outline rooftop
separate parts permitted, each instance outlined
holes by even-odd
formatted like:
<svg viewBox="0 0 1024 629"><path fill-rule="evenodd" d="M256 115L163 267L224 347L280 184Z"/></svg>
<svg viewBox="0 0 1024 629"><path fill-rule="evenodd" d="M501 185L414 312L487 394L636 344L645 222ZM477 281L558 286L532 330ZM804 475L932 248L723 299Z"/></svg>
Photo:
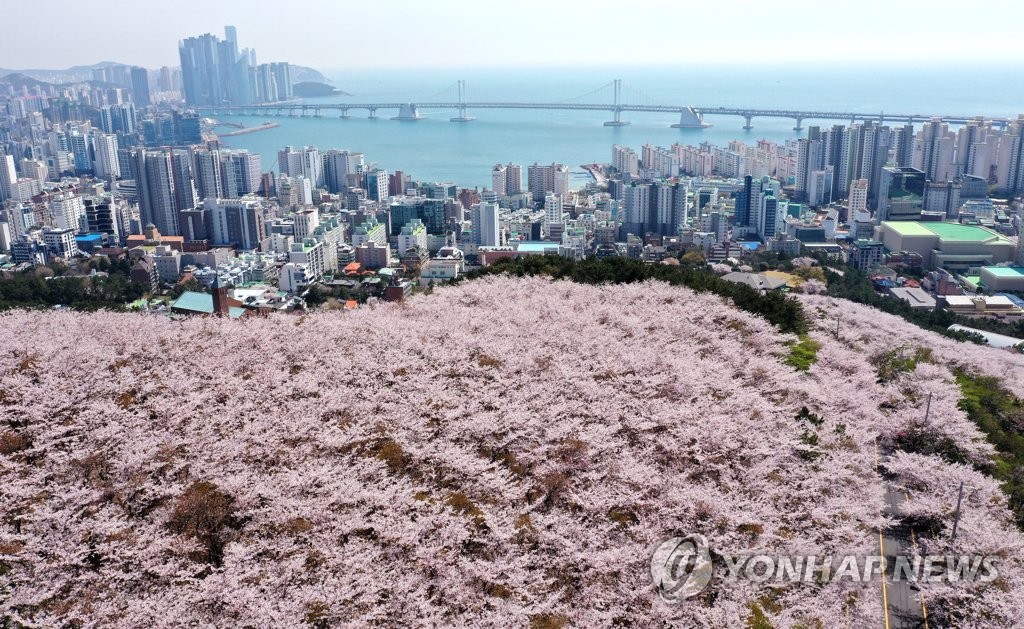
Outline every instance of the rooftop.
<svg viewBox="0 0 1024 629"><path fill-rule="evenodd" d="M183 310L196 313L212 314L214 312L213 303L213 295L205 293L186 291L176 300L172 304L172 309ZM240 317L245 312L245 308L235 307L229 307L229 317L233 319Z"/></svg>
<svg viewBox="0 0 1024 629"><path fill-rule="evenodd" d="M986 272L996 277L1003 278L1007 278L1024 277L1024 267L1004 266L987 266L980 269L984 272Z"/></svg>
<svg viewBox="0 0 1024 629"><path fill-rule="evenodd" d="M895 231L902 236L936 236L945 241L974 242L1009 242L1002 236L988 229L972 225L963 225L958 223L940 222L893 221L883 221L882 225Z"/></svg>
<svg viewBox="0 0 1024 629"><path fill-rule="evenodd" d="M515 248L517 252L534 253L543 253L551 249L557 249L560 247L560 243L556 242L536 241L520 241Z"/></svg>

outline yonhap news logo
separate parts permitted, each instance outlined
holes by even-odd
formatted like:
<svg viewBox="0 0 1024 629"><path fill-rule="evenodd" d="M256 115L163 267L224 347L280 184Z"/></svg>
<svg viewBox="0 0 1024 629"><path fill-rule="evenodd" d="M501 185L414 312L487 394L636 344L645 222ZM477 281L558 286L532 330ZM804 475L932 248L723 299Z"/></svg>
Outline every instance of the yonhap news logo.
<svg viewBox="0 0 1024 629"><path fill-rule="evenodd" d="M999 557L988 555L927 555L883 557L878 555L774 555L768 554L730 555L716 552L713 558L708 539L699 533L682 537L673 537L659 544L651 556L650 568L653 584L660 598L671 604L679 603L702 592L709 584L716 565L725 569L719 571L723 584L742 580L758 583L825 583L836 581L866 582L883 578L890 582L906 581L915 584L925 583L990 582L997 578Z"/></svg>
<svg viewBox="0 0 1024 629"><path fill-rule="evenodd" d="M676 603L696 595L706 587L710 580L713 568L707 539L702 535L696 534L683 537L674 537L660 544L654 552L651 561L651 575L660 597L667 602Z"/></svg>

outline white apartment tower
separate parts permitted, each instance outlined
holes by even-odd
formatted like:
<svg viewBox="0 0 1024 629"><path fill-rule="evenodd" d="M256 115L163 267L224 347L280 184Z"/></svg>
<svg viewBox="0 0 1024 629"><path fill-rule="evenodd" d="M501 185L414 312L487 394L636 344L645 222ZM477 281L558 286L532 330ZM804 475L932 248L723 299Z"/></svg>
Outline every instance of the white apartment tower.
<svg viewBox="0 0 1024 629"><path fill-rule="evenodd" d="M499 198L507 195L506 186L506 181L508 169L507 166L500 164L496 164L492 169L492 189Z"/></svg>
<svg viewBox="0 0 1024 629"><path fill-rule="evenodd" d="M867 211L868 189L869 183L868 179L856 179L851 182L849 192L848 204L851 220L854 215Z"/></svg>
<svg viewBox="0 0 1024 629"><path fill-rule="evenodd" d="M475 245L493 247L501 245L499 217L499 207L497 203L482 202L472 205L472 215L471 219Z"/></svg>

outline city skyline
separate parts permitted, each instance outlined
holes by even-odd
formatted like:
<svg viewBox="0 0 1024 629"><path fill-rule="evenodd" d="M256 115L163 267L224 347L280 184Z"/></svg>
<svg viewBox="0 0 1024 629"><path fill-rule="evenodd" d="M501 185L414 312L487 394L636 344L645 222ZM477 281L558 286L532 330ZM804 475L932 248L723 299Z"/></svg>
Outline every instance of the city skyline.
<svg viewBox="0 0 1024 629"><path fill-rule="evenodd" d="M237 26L241 46L257 48L260 62L283 60L329 72L337 69L392 68L583 67L777 65L812 67L824 65L925 65L987 63L1001 66L1024 60L1013 29L1024 17L1024 6L1006 1L991 3L983 17L985 29L968 28L948 15L963 12L962 6L947 2L861 3L857 12L835 11L795 0L776 1L769 11L740 0L692 3L684 7L662 0L646 0L624 9L609 0L547 4L534 0L524 0L512 8L453 1L420 5L391 0L368 5L308 4L317 19L285 19L269 7L253 11L251 5L232 1L212 4L189 0L176 3L176 11L139 29L133 2L114 1L105 12L75 12L76 19L47 22L48 40L68 42L69 46L40 46L35 28L9 29L5 34L1 66L14 69L57 69L108 61L154 68L178 65L177 42L202 33L221 34L224 23ZM34 8L16 3L5 10L10 24L31 24L36 17ZM54 12L73 12L74 4L57 1ZM352 27L383 20L384 30ZM326 25L323 36L310 30L310 24ZM89 58L82 58L81 47L88 42ZM103 32L117 32L117 37L94 36ZM423 32L427 30L430 44L424 47ZM615 31L602 30L613 20Z"/></svg>

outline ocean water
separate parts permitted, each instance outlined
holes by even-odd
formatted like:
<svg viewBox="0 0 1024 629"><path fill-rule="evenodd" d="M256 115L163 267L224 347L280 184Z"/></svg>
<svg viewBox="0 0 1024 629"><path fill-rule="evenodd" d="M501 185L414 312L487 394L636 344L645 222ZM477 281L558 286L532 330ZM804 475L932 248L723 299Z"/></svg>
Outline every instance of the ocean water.
<svg viewBox="0 0 1024 629"><path fill-rule="evenodd" d="M930 68L895 65L891 67L859 68L747 69L725 68L498 69L457 71L337 70L323 72L337 87L353 96L306 99L307 103L457 101L456 81L466 79L469 101L613 102L611 80L623 79L623 103L900 113L904 114L1014 116L1024 111L1024 85L1019 68L1011 66ZM224 145L262 153L264 170L277 170L276 152L285 146L317 145L321 150L336 148L364 152L366 160L390 171L401 170L417 180L452 182L462 186L490 186L490 168L497 162L527 164L560 162L579 174L581 163L609 162L613 143L637 149L647 142L667 147L674 143L697 144L705 141L721 145L737 139L751 144L762 138L780 142L799 137L790 118L754 118L752 130L743 130L744 119L736 116L707 116L704 121L714 126L703 130L671 129L677 115L623 112L630 127L604 127L611 112L523 110L481 110L468 112L477 119L468 123L448 122L455 112L425 109L419 121L389 121L397 112L379 110L380 120L367 120L365 111L352 110L349 120L327 114L322 118L232 116L229 121L254 126L270 119L280 124L277 128L225 139ZM805 120L803 125L832 125L843 121ZM586 181L585 175L577 174L575 182Z"/></svg>

